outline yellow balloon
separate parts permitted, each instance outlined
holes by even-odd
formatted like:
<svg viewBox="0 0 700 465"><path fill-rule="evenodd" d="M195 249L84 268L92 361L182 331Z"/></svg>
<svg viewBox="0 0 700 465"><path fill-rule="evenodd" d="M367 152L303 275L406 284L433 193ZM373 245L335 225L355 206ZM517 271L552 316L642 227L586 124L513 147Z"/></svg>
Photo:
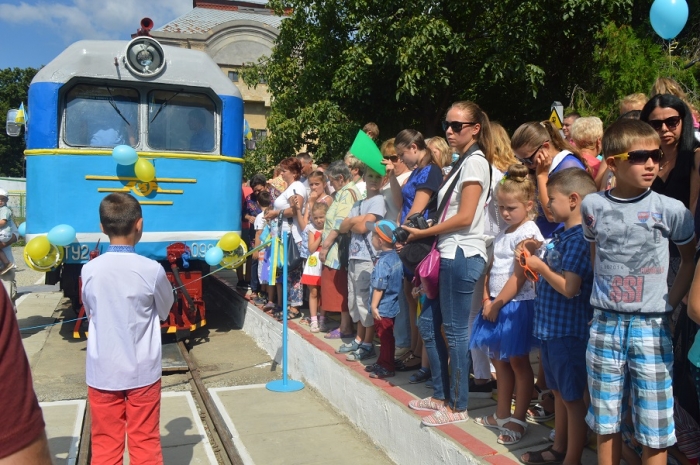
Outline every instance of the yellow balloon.
<svg viewBox="0 0 700 465"><path fill-rule="evenodd" d="M238 247L234 250L230 252L226 252L224 257L220 263L220 266L230 269L240 266L245 262L243 257L248 253L246 243L241 241Z"/></svg>
<svg viewBox="0 0 700 465"><path fill-rule="evenodd" d="M229 232L224 235L219 241L218 246L223 250L229 252L235 250L241 243L241 237L237 234L233 232Z"/></svg>
<svg viewBox="0 0 700 465"><path fill-rule="evenodd" d="M28 256L34 260L40 260L47 256L50 250L51 246L49 241L46 236L37 236L30 240L26 245L25 250Z"/></svg>
<svg viewBox="0 0 700 465"><path fill-rule="evenodd" d="M153 165L149 161L145 159L139 158L135 164L134 168L136 176L140 181L144 182L148 182L152 181L155 177L155 169Z"/></svg>
<svg viewBox="0 0 700 465"><path fill-rule="evenodd" d="M41 272L46 272L56 268L63 262L64 256L64 247L51 245L51 248L47 255L36 261L30 258L27 253L25 247L24 256L25 263L33 270Z"/></svg>

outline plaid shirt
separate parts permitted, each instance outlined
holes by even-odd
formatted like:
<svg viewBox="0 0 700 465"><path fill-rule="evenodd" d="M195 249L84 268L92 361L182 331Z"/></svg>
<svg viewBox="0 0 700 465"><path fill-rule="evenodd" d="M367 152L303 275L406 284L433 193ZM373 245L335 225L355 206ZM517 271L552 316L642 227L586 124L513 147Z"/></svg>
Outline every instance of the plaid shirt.
<svg viewBox="0 0 700 465"><path fill-rule="evenodd" d="M546 340L568 336L572 336L582 339L588 339L589 330L588 323L592 317L592 308L590 304L590 299L593 281L593 274L589 244L584 238L581 224L565 230L561 226L553 234L554 249L561 254L561 272L568 271L579 275L582 280L579 294L570 299L559 293L545 280L541 276L536 288L537 296L535 300L534 336L542 340ZM548 251L544 258L545 262L551 265L552 252Z"/></svg>

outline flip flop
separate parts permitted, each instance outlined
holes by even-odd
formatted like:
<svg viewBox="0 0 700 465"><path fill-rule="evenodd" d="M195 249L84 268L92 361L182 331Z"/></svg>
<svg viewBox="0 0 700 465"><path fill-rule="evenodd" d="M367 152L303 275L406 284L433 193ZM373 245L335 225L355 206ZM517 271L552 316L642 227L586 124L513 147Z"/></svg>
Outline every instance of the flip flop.
<svg viewBox="0 0 700 465"><path fill-rule="evenodd" d="M352 334L342 334L339 329L340 328L336 328L325 335L324 338L329 339L341 339L354 337L354 335Z"/></svg>

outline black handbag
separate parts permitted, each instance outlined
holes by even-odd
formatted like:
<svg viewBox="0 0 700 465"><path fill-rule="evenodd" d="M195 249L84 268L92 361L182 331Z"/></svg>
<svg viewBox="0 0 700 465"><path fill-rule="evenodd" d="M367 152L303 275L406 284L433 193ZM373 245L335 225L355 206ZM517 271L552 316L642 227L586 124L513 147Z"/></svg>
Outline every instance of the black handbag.
<svg viewBox="0 0 700 465"><path fill-rule="evenodd" d="M338 237L336 238L336 242L338 249L338 260L340 265L342 269L347 269L349 265L349 250L351 239L351 233L346 233L342 234L338 234ZM354 191L350 190L350 194L355 202L357 201Z"/></svg>
<svg viewBox="0 0 700 465"><path fill-rule="evenodd" d="M429 218L433 219L433 225L437 223L450 198L449 193L453 191L459 178L458 174L464 161L476 151L480 149L478 144L474 143L467 151L454 165L448 177L431 197L424 212L429 211L433 211ZM407 243L401 249L398 255L406 269L415 275L415 268L430 252L437 238L436 234L425 238ZM436 210L432 210L437 202L438 193L446 183L451 181L450 185L446 192L448 194L443 197L442 201ZM489 173L491 173L491 166L489 163ZM489 178L489 191L490 189L490 176Z"/></svg>

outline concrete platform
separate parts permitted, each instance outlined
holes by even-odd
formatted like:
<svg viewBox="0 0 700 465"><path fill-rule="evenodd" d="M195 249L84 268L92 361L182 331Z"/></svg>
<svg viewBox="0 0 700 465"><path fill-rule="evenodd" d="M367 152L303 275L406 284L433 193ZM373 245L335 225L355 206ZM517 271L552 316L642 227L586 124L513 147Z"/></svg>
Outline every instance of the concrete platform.
<svg viewBox="0 0 700 465"><path fill-rule="evenodd" d="M338 465L352 465L360 463L370 465L387 465L393 463L382 452L355 429L339 414L310 389L289 393L280 393L267 390L264 384L210 389L213 398L225 420L245 465L259 464L274 465L318 465L332 463Z"/></svg>
<svg viewBox="0 0 700 465"><path fill-rule="evenodd" d="M192 396L190 392L164 392L162 396L160 425L164 462L169 465L181 465L198 464L217 465L217 460L210 444ZM68 401L46 402L40 403L43 412L52 459L55 465L75 465L86 402L85 400ZM129 464L128 449L125 453L125 464Z"/></svg>
<svg viewBox="0 0 700 465"><path fill-rule="evenodd" d="M335 354L335 349L344 341L323 339L324 333L311 333L308 327L298 324L299 320L289 321L289 372L291 377L302 381L322 394L334 408L371 437L375 444L383 448L394 462L402 464L423 464L428 463L516 465L520 463L518 458L524 451L543 449L552 443L547 440L552 426L531 423L522 441L514 446L498 445L496 431L479 426L472 421L435 428L424 427L420 423L421 417L430 413L412 411L406 406L410 400L429 396L433 392L423 384L412 385L407 380L413 372L397 373L396 377L385 380L372 380L364 370L364 365L374 363L376 359L370 359L362 363L346 361L344 354ZM281 324L248 302L246 309L243 328L277 363L281 363ZM471 418L493 414L496 404L495 397L488 399L470 399L468 408ZM594 465L597 461L595 450L585 449L582 465Z"/></svg>

